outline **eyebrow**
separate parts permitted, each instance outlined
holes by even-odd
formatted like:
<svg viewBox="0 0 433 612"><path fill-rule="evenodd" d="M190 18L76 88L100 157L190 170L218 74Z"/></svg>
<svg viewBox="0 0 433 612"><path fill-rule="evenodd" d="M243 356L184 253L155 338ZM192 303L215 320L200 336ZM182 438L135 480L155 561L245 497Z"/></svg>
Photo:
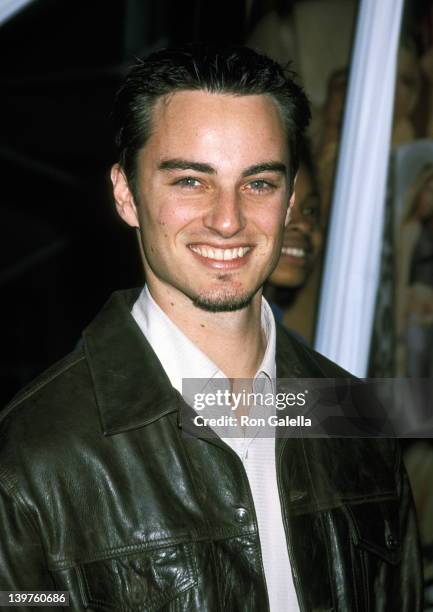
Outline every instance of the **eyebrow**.
<svg viewBox="0 0 433 612"><path fill-rule="evenodd" d="M247 177L253 175L265 172L278 172L283 174L287 174L287 168L285 164L281 162L276 162L272 161L270 162L264 162L259 164L253 165L244 170L242 174L243 177Z"/></svg>
<svg viewBox="0 0 433 612"><path fill-rule="evenodd" d="M158 167L161 170L192 170L203 173L210 174L216 174L217 172L215 168L209 164L201 162L197 162L184 159L175 158L161 161ZM250 166L242 172L242 177L246 177L265 172L278 172L283 174L287 174L287 168L284 163L275 161L270 161L268 162L264 162Z"/></svg>
<svg viewBox="0 0 433 612"><path fill-rule="evenodd" d="M216 174L216 170L210 165L205 163L192 161L181 159L169 159L161 162L158 167L161 170L192 170L208 174Z"/></svg>

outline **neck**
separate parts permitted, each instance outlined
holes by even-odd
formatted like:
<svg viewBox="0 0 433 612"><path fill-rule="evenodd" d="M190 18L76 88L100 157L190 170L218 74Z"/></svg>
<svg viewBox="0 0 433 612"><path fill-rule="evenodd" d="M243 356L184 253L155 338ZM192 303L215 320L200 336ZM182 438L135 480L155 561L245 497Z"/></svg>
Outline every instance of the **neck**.
<svg viewBox="0 0 433 612"><path fill-rule="evenodd" d="M253 378L262 361L266 347L266 339L261 326L261 289L257 292L248 306L240 310L232 312L211 312L203 310L193 305L192 301L180 292L170 287L160 287L152 283L148 283L149 290L154 300L171 320L201 351L207 355L228 378Z"/></svg>

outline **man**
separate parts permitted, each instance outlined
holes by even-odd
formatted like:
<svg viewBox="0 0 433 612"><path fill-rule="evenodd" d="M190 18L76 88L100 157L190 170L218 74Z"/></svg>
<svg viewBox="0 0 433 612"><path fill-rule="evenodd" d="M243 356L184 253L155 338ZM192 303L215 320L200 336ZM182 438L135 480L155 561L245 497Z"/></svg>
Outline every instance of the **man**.
<svg viewBox="0 0 433 612"><path fill-rule="evenodd" d="M84 333L81 346L31 385L3 412L0 433L0 590L69 590L71 609L212 611L373 610L419 610L420 575L415 521L407 482L394 441L247 437L240 439L184 435L182 413L188 412L181 396L182 379L197 378L244 379L270 386L276 377L344 377L340 368L297 342L275 323L261 292L262 285L278 261L290 209L301 134L310 116L304 93L278 65L248 49L196 46L154 53L131 71L118 95L115 112L120 160L111 171L118 214L140 233L146 272L146 289L115 294Z"/></svg>

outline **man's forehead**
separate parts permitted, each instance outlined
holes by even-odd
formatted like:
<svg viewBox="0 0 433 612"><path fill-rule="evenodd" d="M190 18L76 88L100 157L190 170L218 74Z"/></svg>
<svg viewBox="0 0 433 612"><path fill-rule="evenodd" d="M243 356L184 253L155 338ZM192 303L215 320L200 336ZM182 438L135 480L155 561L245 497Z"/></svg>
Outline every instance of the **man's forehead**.
<svg viewBox="0 0 433 612"><path fill-rule="evenodd" d="M277 117L283 122L283 118L279 106L275 98L269 94L240 94L228 91L212 91L205 89L181 89L183 90L174 91L159 97L154 104L152 114L154 119L156 119L169 116L178 112L183 112L190 107L195 107L195 110L200 107L213 108L216 112L229 109L236 110L241 113L246 109L254 107L259 112L273 117ZM184 119L192 118L190 114L185 114Z"/></svg>
<svg viewBox="0 0 433 612"><path fill-rule="evenodd" d="M205 153L215 151L216 148L229 148L234 145L239 148L239 153L249 150L252 154L257 150L258 158L245 165L251 165L269 159L288 163L288 144L283 121L278 105L271 97L265 94L245 95L238 95L228 92L211 92L204 90L184 90L175 92L156 101L152 112L150 137L143 149L152 148L152 144L156 144L160 149L161 158L179 158L194 159L196 149L202 149L199 156L195 161L207 161Z"/></svg>

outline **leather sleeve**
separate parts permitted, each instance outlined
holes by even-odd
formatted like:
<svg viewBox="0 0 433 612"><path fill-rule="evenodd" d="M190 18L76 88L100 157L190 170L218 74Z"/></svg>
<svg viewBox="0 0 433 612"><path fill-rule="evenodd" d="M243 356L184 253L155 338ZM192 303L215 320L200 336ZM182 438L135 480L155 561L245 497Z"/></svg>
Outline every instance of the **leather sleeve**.
<svg viewBox="0 0 433 612"><path fill-rule="evenodd" d="M401 477L401 527L402 551L400 592L401 610L407 612L417 612L423 610L423 572L416 513L409 481L408 476L403 464L400 471Z"/></svg>
<svg viewBox="0 0 433 612"><path fill-rule="evenodd" d="M51 590L56 589L47 567L45 557L38 532L21 503L12 495L12 491L0 480L0 590Z"/></svg>

